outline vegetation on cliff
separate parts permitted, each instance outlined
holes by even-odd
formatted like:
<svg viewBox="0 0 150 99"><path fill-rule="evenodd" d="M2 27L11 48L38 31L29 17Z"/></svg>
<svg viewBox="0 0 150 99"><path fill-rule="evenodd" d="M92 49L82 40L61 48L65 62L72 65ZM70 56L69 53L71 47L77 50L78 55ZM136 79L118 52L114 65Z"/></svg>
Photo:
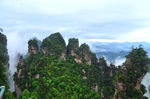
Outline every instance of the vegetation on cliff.
<svg viewBox="0 0 150 99"><path fill-rule="evenodd" d="M8 61L9 59L7 49L7 39L5 35L1 33L0 34L0 86L5 86L5 91L4 98L6 95L7 99L14 99L14 97L13 93L10 92L9 89L7 77L7 73L6 70L7 72L6 68L7 70L9 66Z"/></svg>
<svg viewBox="0 0 150 99"><path fill-rule="evenodd" d="M91 89L91 83L96 83L96 77L90 77L93 75L89 75L95 72L94 71L94 67L85 64L83 65L80 64L75 62L73 59L68 59L65 61L56 59L58 58L53 55L45 56L39 54L39 55L30 56L23 61L25 61L24 66L27 68L24 68L21 75L19 79L16 78L16 82L18 83L21 88L23 92L23 94L22 98L24 99L32 97L35 97L39 99L54 99L76 99L80 98L83 99L92 98L97 99L99 98L99 94L95 92L95 91ZM93 79L85 79L85 81L82 77L82 75L86 75L88 77L86 78L91 78ZM85 74L83 74L82 70L85 69L85 71L89 71ZM29 94L27 97L26 94L24 94L28 92Z"/></svg>
<svg viewBox="0 0 150 99"><path fill-rule="evenodd" d="M6 66L4 64L5 62L5 58L2 56L0 56L0 86L7 86L8 89L6 74Z"/></svg>
<svg viewBox="0 0 150 99"><path fill-rule="evenodd" d="M117 95L123 99L142 99L144 94L146 91L144 86L140 84L142 83L141 82L143 78L147 71L148 61L148 59L146 51L141 47L137 48L133 48L132 51L125 57L127 58L125 63L124 64L124 69L118 70L117 72L116 79L117 77L117 82L122 83L124 88L125 89L121 89L121 87L118 91L118 94Z"/></svg>
<svg viewBox="0 0 150 99"><path fill-rule="evenodd" d="M8 63L9 57L8 58L7 45L7 39L5 35L0 32L0 56L3 57L3 62L4 64Z"/></svg>
<svg viewBox="0 0 150 99"><path fill-rule="evenodd" d="M79 43L78 39L73 38L69 40L67 47L63 38L60 33L55 33L43 40L41 47L41 51L35 54L32 54L24 59L21 58L21 60L18 64L18 69L16 74L15 72L14 79L16 84L20 88L22 93L21 96L22 99L29 99L27 98L36 99L93 99L136 99L147 98L143 96L146 91L145 88L142 84L141 86L141 81L147 71L148 62L148 58L146 54L147 54L142 47L134 48L132 50L126 57L126 61L122 66L116 67L112 64L108 65L103 57L98 60L97 61L96 54L92 52L87 44L82 44L79 47ZM33 40L29 41L29 46L33 44L33 45L38 43ZM65 56L63 59L60 58L62 55Z"/></svg>
<svg viewBox="0 0 150 99"><path fill-rule="evenodd" d="M7 41L6 36L1 33L0 34L0 86L4 86L5 85L8 90L8 88L6 74L6 65L8 64L8 60L7 47Z"/></svg>
<svg viewBox="0 0 150 99"><path fill-rule="evenodd" d="M38 40L35 38L34 38L28 41L29 48L31 46L32 46L36 47L38 50Z"/></svg>
<svg viewBox="0 0 150 99"><path fill-rule="evenodd" d="M66 46L66 44L61 34L59 33L55 33L51 35L43 40L41 47L41 48L45 49L47 53L52 54L59 55L65 50Z"/></svg>

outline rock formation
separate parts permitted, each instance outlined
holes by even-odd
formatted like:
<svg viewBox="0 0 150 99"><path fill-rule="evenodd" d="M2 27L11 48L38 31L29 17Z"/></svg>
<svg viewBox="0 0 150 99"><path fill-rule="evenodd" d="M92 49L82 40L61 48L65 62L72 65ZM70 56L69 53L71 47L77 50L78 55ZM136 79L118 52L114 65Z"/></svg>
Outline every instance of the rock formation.
<svg viewBox="0 0 150 99"><path fill-rule="evenodd" d="M60 33L55 33L53 34L52 34L43 40L42 44L41 45L42 52L45 54L56 55L60 56L66 49L66 45L65 41Z"/></svg>
<svg viewBox="0 0 150 99"><path fill-rule="evenodd" d="M79 43L78 39L74 38L70 38L72 39L69 39L69 42L67 46L67 54L69 54L73 55L75 52L75 51L79 49Z"/></svg>
<svg viewBox="0 0 150 99"><path fill-rule="evenodd" d="M79 43L78 39L72 38L73 39L69 39L69 42L67 48L67 54L69 54L74 57L75 61L79 63L86 63L90 65L94 65L93 64L95 65L97 62L96 54L92 53L90 50L89 46L86 44L85 43L83 44L79 47Z"/></svg>
<svg viewBox="0 0 150 99"><path fill-rule="evenodd" d="M147 63L148 59L146 53L143 49L144 48L136 48L132 50L127 57L127 58L122 68L118 69L116 77L117 78L115 84L115 92L113 98L114 99L118 98L119 99L124 99L129 98L133 99L133 98L137 97L137 99L142 99L145 92L145 88L142 84L141 86L141 82L143 78L146 73L147 69L146 71Z"/></svg>
<svg viewBox="0 0 150 99"><path fill-rule="evenodd" d="M3 56L5 61L4 64L8 70L9 66L8 68L9 64L9 62L8 64L9 59L7 47L7 39L5 35L0 32L0 55Z"/></svg>
<svg viewBox="0 0 150 99"><path fill-rule="evenodd" d="M91 52L90 47L86 44L82 44L79 47L79 43L78 39L73 38L69 39L69 42L67 46L63 38L60 33L54 33L49 36L43 40L41 46L40 51L38 45L37 40L33 39L28 42L29 45L28 49L29 48L28 52L30 57L27 57L28 62L24 62L24 60L21 56L20 58L14 80L15 80L15 85L16 93L18 97L21 96L21 89L28 88L32 87L32 83L31 81L30 83L24 79L28 79L31 80L32 78L36 79L40 79L41 77L40 73L37 71L45 68L34 67L31 65L39 66L42 64L46 65L48 64L44 64L44 60L40 59L41 63L36 64L36 62L34 64L30 65L31 60L32 61L36 61L34 60L35 57L37 61L41 54L41 56L57 56L57 59L61 61L63 60L67 60L68 57L73 59L75 63L81 63L81 65L84 65L90 66L94 67L93 71L87 71L84 67L83 69L84 66L81 69L81 73L84 74L80 77L84 78L81 80L87 81L91 89L96 90L94 91L100 94L101 94L101 99L134 99L133 97L137 97L135 99L139 99L143 98L144 91L144 87L140 84L146 72L147 58L145 51L141 48L137 48L130 52L128 56L127 57L126 62L120 67L115 67L113 64L107 65L106 61L103 57L98 60L100 61L97 61L96 54ZM24 86L18 84L20 80L25 80L24 82ZM32 69L36 70L36 72L30 73ZM33 56L38 56L36 57ZM134 92L132 93L129 92Z"/></svg>
<svg viewBox="0 0 150 99"><path fill-rule="evenodd" d="M82 59L77 52L79 51L79 43L78 39L72 38L68 40L70 41L69 42L67 46L67 54L73 56L75 61L79 63L82 63Z"/></svg>
<svg viewBox="0 0 150 99"><path fill-rule="evenodd" d="M17 83L17 80L21 78L21 74L22 74L24 68L25 68L24 64L24 60L22 55L18 55L19 59L17 69L17 73L14 74L14 80L15 84L14 82L15 90L16 94L18 98L20 97L22 92L20 87Z"/></svg>
<svg viewBox="0 0 150 99"><path fill-rule="evenodd" d="M9 78L8 80L9 76L9 71L8 73L9 66L9 62L8 64L9 59L7 47L7 39L5 35L1 33L3 31L0 31L0 86L5 86L7 90L9 87L8 88L9 81L8 83Z"/></svg>
<svg viewBox="0 0 150 99"><path fill-rule="evenodd" d="M37 54L39 49L38 48L38 40L34 38L34 39L28 41L28 55Z"/></svg>

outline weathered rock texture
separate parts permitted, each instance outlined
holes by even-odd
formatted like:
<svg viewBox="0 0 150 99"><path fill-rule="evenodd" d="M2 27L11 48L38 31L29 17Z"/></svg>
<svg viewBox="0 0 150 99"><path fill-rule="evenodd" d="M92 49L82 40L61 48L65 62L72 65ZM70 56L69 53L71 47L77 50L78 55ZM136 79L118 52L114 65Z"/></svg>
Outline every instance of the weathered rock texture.
<svg viewBox="0 0 150 99"><path fill-rule="evenodd" d="M69 39L68 45L66 47L66 44L63 38L60 33L54 33L43 40L40 51L39 50L38 45L36 40L30 40L28 44L29 44L29 48L28 52L31 57L30 58L35 57L33 56L40 52L40 55L52 55L58 56L58 59L65 60L69 57L70 58L72 58L78 63L95 66L97 70L91 71L86 71L86 69L82 69L81 72L83 73L82 78L87 81L92 89L101 94L101 99L133 99L134 96L130 95L130 91L140 95L138 97L142 98L144 93L143 91L144 89L141 85L141 81L143 78L146 72L146 62L147 56L146 58L145 52L141 52L144 51L139 48L140 49L135 49L135 53L134 50L127 56L126 62L125 62L122 67L115 67L115 65L111 64L108 66L105 59L103 57L98 60L100 61L97 61L96 54L91 52L90 47L86 44L81 44L79 47L79 43L78 39L73 38ZM15 74L15 83L16 93L18 97L21 95L21 90L20 86L22 85L17 85L18 78L19 79L26 79L27 76L30 80L32 77L39 80L41 76L38 72L38 71L31 75L30 72L26 72L21 69L23 68L27 68L23 58L21 57L18 64L16 76ZM92 84L93 79L91 78L97 78L97 79L96 83ZM25 84L26 88L30 87L31 85L32 84L26 83ZM25 75L21 75L23 71ZM97 75L92 75L97 73L99 74ZM30 59L33 61L35 60ZM138 68L134 67L137 66ZM138 54L141 53L143 54ZM134 90L129 90L132 89ZM125 97L128 96L130 97Z"/></svg>
<svg viewBox="0 0 150 99"><path fill-rule="evenodd" d="M60 33L55 33L53 34L52 34L43 40L42 44L41 45L42 52L45 54L56 55L60 56L64 51L65 49L66 51L66 45L65 41Z"/></svg>
<svg viewBox="0 0 150 99"><path fill-rule="evenodd" d="M39 51L38 46L38 40L36 39L31 39L33 40L29 40L28 45L28 54L30 55L34 54L38 54L38 49Z"/></svg>

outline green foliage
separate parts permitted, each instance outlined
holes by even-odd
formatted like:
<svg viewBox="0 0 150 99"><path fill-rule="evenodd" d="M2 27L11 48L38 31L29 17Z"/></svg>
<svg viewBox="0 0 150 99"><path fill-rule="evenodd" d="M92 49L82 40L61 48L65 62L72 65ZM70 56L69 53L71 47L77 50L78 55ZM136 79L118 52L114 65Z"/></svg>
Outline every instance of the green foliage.
<svg viewBox="0 0 150 99"><path fill-rule="evenodd" d="M139 47L140 48L136 48L132 49L132 50L127 57L130 61L130 65L127 65L127 83L134 83L134 85L139 77L140 77L147 72L148 60L148 58L146 52L143 48Z"/></svg>
<svg viewBox="0 0 150 99"><path fill-rule="evenodd" d="M6 97L9 99L14 99L13 94L7 90L9 89L7 78L6 75L6 69L8 62L9 57L8 59L7 46L7 40L6 36L1 33L0 34L0 86L5 86L6 90L5 88Z"/></svg>
<svg viewBox="0 0 150 99"><path fill-rule="evenodd" d="M122 69L122 67L117 68L113 65L108 66L104 57L100 58L99 63L97 61L96 54L92 53L88 45L86 44L82 44L79 49L79 44L78 39L73 38L69 39L69 43L67 47L67 53L65 61L59 60L58 56L64 51L66 50L66 46L65 42L60 33L55 33L43 40L41 47L47 51L47 55L43 55L41 52L35 55L30 55L24 59L24 68L22 68L20 78L15 75L15 80L23 92L21 97L24 99L32 98L30 99L99 99L102 92L106 99L110 99L114 94L116 89L118 89L116 99L120 97L123 99L141 99L146 91L144 86L142 84L139 90L135 88L137 81L146 71L148 63L148 59L146 53L143 48L139 47L140 48L134 48L126 57L129 62L124 63L126 69ZM37 40L30 40L28 45L37 45ZM74 57L82 59L82 64L76 63ZM95 92L92 88L98 84L98 92ZM77 56L71 56L69 51L73 50ZM121 82L121 87L125 87L123 90L118 88L118 82ZM86 61L90 61L91 58L91 65L88 65Z"/></svg>
<svg viewBox="0 0 150 99"><path fill-rule="evenodd" d="M0 59L0 86L5 86L3 85L7 86L6 71L5 67L2 61Z"/></svg>
<svg viewBox="0 0 150 99"><path fill-rule="evenodd" d="M105 57L103 57L99 59L99 65L107 68L107 64L105 59L103 58Z"/></svg>
<svg viewBox="0 0 150 99"><path fill-rule="evenodd" d="M85 52L83 51L91 52L89 46L85 43L80 46L80 51Z"/></svg>
<svg viewBox="0 0 150 99"><path fill-rule="evenodd" d="M36 54L38 55L33 55L26 58L25 60L25 64L26 68L24 68L22 72L21 78L20 78L16 80L19 85L24 91L22 95L23 99L27 98L32 97L34 96L32 95L38 94L36 95L38 99L54 99L80 99L90 99L94 97L97 99L99 98L99 94L92 90L91 87L97 83L98 81L98 74L96 75L95 76L94 72L98 72L96 68L93 66L88 65L84 64L80 64L76 63L73 59L69 58L66 59L66 61L60 60L59 61L55 55L50 55L44 56L41 54ZM37 74L41 75L39 79L34 76ZM86 69L86 73L84 74L83 75L82 69ZM89 79L85 79L85 80L81 77L84 75ZM23 86L27 84L30 86ZM26 90L27 88L28 90L28 91Z"/></svg>
<svg viewBox="0 0 150 99"><path fill-rule="evenodd" d="M0 33L0 86L6 86L6 89L8 89L7 81L6 74L6 66L5 66L8 62L7 48L6 45L7 47L7 41L6 36Z"/></svg>
<svg viewBox="0 0 150 99"><path fill-rule="evenodd" d="M140 88L143 94L146 93L146 90L144 85L142 83L140 87Z"/></svg>
<svg viewBox="0 0 150 99"><path fill-rule="evenodd" d="M79 47L79 43L78 39L74 38L70 38L72 39L69 39L69 44L67 45L72 47L72 49L73 49L77 47Z"/></svg>
<svg viewBox="0 0 150 99"><path fill-rule="evenodd" d="M38 50L38 40L35 38L34 38L30 40L29 39L28 44L29 46L33 46L37 48Z"/></svg>
<svg viewBox="0 0 150 99"><path fill-rule="evenodd" d="M127 70L122 71L122 69L118 69L116 77L118 80L119 81L123 83L126 88L125 92L121 92L123 91L120 92L125 94L125 96L120 94L119 95L124 99L142 99L144 94L146 91L144 86L142 85L141 84L140 89L135 88L135 87L137 83L140 78L141 77L146 73L148 64L148 58L146 54L146 52L143 48L139 47L140 48L133 48L131 52L126 56L127 60L124 65L125 65Z"/></svg>
<svg viewBox="0 0 150 99"><path fill-rule="evenodd" d="M91 52L91 64L95 66L99 65L98 64L98 60L96 56L96 54Z"/></svg>
<svg viewBox="0 0 150 99"><path fill-rule="evenodd" d="M16 99L12 92L8 91L6 93L6 99Z"/></svg>
<svg viewBox="0 0 150 99"><path fill-rule="evenodd" d="M9 58L8 59L7 46L7 39L5 35L1 33L0 34L0 57L1 55L4 59L3 63L5 63L3 64L7 63Z"/></svg>
<svg viewBox="0 0 150 99"><path fill-rule="evenodd" d="M26 89L25 89L22 94L22 99L26 99L30 98L30 92Z"/></svg>
<svg viewBox="0 0 150 99"><path fill-rule="evenodd" d="M51 54L56 54L60 55L62 52L63 51L65 50L66 46L65 42L63 38L60 33L55 33L51 35L43 40L41 47L42 48L46 48L47 51Z"/></svg>
<svg viewBox="0 0 150 99"><path fill-rule="evenodd" d="M128 58L130 61L130 66L127 66L127 69L135 69L139 71L140 72L141 71L142 72L146 72L148 63L148 60L147 53L143 48L139 47L140 48L133 48L132 51L125 57Z"/></svg>
<svg viewBox="0 0 150 99"><path fill-rule="evenodd" d="M0 33L0 53L4 53L8 51L4 50L6 49L7 42L6 37L4 34Z"/></svg>
<svg viewBox="0 0 150 99"><path fill-rule="evenodd" d="M114 74L111 78L110 73L110 68L107 64L105 59L103 58L105 57L103 57L99 59L99 65L98 63L100 75L100 81L99 85L101 89L98 89L102 91L106 99L112 99L110 97L112 96L115 90L115 83L114 82L115 76Z"/></svg>
<svg viewBox="0 0 150 99"><path fill-rule="evenodd" d="M131 99L141 99L141 97L143 97L142 93L138 90L134 88L128 88L127 91L127 97L129 97Z"/></svg>

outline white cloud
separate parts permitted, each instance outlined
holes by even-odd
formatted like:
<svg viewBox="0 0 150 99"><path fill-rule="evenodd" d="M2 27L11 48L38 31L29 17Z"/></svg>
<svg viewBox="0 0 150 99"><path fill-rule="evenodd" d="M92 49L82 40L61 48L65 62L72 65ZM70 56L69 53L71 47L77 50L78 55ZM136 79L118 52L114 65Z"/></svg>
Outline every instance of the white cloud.
<svg viewBox="0 0 150 99"><path fill-rule="evenodd" d="M85 42L87 40L89 42L109 42L107 43L112 42L123 42L119 40L115 40L105 39L86 39Z"/></svg>
<svg viewBox="0 0 150 99"><path fill-rule="evenodd" d="M47 14L54 14L71 13L71 12L74 13L73 11L77 11L91 7L94 7L94 4L99 0L91 0L93 1L89 0L3 0L2 5L11 8L15 10L20 10L27 11L31 12L30 11L34 13L33 11Z"/></svg>
<svg viewBox="0 0 150 99"><path fill-rule="evenodd" d="M120 41L125 41L138 42L142 42L147 41L145 42L150 42L150 38L149 40L150 34L150 27L148 27L146 28L138 29L134 31L132 31L128 33L122 35L122 38L119 38Z"/></svg>
<svg viewBox="0 0 150 99"><path fill-rule="evenodd" d="M9 32L15 32L16 30L20 33L31 32L29 33L36 32L47 32L51 33L59 31L64 35L70 37L70 32L71 33L75 36L82 39L86 41L95 42L109 42L142 41L149 41L148 37L150 36L150 9L149 5L150 1L148 0L111 0L0 0L0 10L3 16L0 16L1 21L0 25L3 29L4 26L4 31ZM74 34L72 32L78 33L78 36Z"/></svg>

